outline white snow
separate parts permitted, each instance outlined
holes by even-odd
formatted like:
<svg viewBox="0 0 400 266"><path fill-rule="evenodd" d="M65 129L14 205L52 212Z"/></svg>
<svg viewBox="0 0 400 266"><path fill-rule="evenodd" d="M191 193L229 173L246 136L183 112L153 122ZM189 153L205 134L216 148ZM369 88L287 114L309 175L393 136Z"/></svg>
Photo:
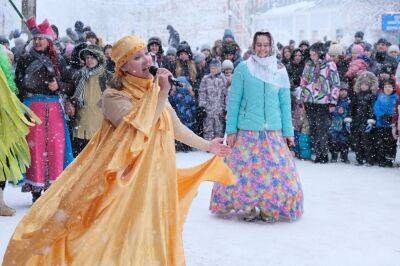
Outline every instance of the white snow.
<svg viewBox="0 0 400 266"><path fill-rule="evenodd" d="M399 265L400 257L400 170L374 167L363 167L341 164L316 165L310 162L297 161L297 166L301 176L305 198L305 214L298 222L277 224L247 223L237 220L224 220L211 215L208 210L209 201L212 183L203 183L193 204L186 223L183 237L188 266L214 265L251 266L285 265L308 266L367 265L392 266ZM6 199L9 205L17 209L17 216L9 218L0 217L0 258L2 258L8 241L16 225L30 206L30 194L19 193L19 189L8 186L6 192ZM183 167L195 165L207 159L210 155L199 152L181 153L177 155L178 166Z"/></svg>

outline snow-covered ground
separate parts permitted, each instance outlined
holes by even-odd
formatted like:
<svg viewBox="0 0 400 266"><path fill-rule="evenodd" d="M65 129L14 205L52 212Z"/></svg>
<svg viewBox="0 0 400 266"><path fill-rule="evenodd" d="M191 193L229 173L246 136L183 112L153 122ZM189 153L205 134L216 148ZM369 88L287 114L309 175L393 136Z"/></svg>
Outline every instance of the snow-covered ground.
<svg viewBox="0 0 400 266"><path fill-rule="evenodd" d="M193 204L185 226L184 237L185 250L188 266L240 265L247 266L285 265L308 266L349 265L378 266L400 265L400 170L374 167L359 167L352 165L336 164L316 165L309 162L297 161L305 196L305 214L299 221L292 223L271 224L242 222L236 219L226 220L215 217L207 211L212 184L207 182L201 186L199 193ZM21 194L17 188L7 187L6 198L10 206L17 208L18 212L16 216L11 218L0 217L0 258L2 258L8 241L16 225L30 205L30 194ZM197 152L186 154L177 154L178 166L185 167L200 163L209 158L208 154Z"/></svg>

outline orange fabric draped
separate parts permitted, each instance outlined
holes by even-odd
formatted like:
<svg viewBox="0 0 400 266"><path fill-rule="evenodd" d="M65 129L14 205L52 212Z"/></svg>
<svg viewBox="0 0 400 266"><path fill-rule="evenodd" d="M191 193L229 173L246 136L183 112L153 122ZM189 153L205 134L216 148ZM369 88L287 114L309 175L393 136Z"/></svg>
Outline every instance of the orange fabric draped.
<svg viewBox="0 0 400 266"><path fill-rule="evenodd" d="M124 90L132 99L134 108L118 127L114 128L108 121L104 120L100 129L85 149L50 188L33 206L18 226L9 244L2 265L167 265L185 265L182 239L183 223L201 180L217 181L224 184L233 184L235 177L220 157L216 157L196 167L178 170L176 164L173 127L169 112L165 108L156 123L153 125L159 90L153 81L127 76L124 81Z"/></svg>

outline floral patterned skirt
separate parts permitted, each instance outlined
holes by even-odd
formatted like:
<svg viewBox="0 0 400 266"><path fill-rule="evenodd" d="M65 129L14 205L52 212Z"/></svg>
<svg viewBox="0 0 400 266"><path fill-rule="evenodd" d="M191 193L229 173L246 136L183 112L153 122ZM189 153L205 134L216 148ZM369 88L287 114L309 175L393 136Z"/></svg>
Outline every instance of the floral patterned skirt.
<svg viewBox="0 0 400 266"><path fill-rule="evenodd" d="M211 198L210 209L212 213L221 214L225 214L232 210L237 212L251 209L256 207L266 214L272 222L283 221L294 221L302 215L303 211L303 193L297 170L291 153L287 146L286 142L282 135L281 131L245 131L243 130L238 132L237 140L231 154L226 160L226 162L237 176L237 181L236 185L226 186L217 183L214 185Z"/></svg>

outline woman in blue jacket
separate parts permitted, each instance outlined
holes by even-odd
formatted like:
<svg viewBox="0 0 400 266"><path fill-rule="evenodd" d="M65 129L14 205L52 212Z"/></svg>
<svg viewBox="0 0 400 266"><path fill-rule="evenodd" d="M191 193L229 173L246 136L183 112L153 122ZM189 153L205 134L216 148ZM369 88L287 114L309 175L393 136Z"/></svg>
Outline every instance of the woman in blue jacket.
<svg viewBox="0 0 400 266"><path fill-rule="evenodd" d="M278 63L275 55L272 51L273 41L270 32L257 32L253 39L253 48L256 53L247 60L239 64L234 72L227 110L227 122L226 129L228 145L232 147L232 153L227 159L228 164L237 176L237 184L232 186L214 185L211 200L210 209L213 213L226 215L232 211L240 212L245 211L245 221L253 221L260 219L267 222L292 221L300 217L303 211L303 194L297 170L291 153L288 147L294 144L294 135L291 116L290 83L286 70L283 65Z"/></svg>

